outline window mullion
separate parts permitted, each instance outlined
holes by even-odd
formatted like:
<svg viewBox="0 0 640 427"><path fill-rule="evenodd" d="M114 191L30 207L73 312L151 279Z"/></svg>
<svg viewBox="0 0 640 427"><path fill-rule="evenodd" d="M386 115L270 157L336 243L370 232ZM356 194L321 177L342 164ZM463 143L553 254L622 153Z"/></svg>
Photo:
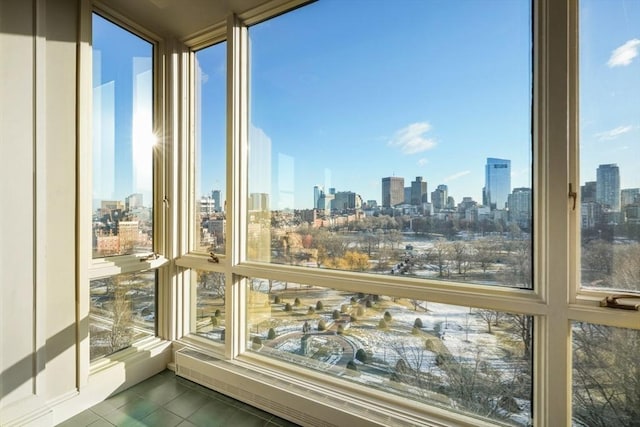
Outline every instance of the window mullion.
<svg viewBox="0 0 640 427"><path fill-rule="evenodd" d="M542 133L540 137L542 152L539 161L540 179L544 181L538 194L540 223L538 245L542 254L538 268L538 281L548 305L548 316L539 320L539 326L536 332L537 343L535 357L537 401L535 417L538 425L571 424L570 366L570 334L567 308L570 278L570 250L568 209L569 153L567 149L568 133L569 68L568 48L569 38L568 27L570 10L568 2L542 1L538 3L542 25L540 51L536 65L540 71L540 102L539 107Z"/></svg>
<svg viewBox="0 0 640 427"><path fill-rule="evenodd" d="M231 237L226 240L227 265L226 282L227 292L226 307L228 324L225 354L229 358L235 358L244 350L246 320L244 304L245 293L243 279L233 274L233 267L243 259L245 253L246 217L243 213L245 208L247 193L246 182L248 111L248 50L247 29L234 14L227 19L227 153L227 192L228 196L227 217L227 235Z"/></svg>

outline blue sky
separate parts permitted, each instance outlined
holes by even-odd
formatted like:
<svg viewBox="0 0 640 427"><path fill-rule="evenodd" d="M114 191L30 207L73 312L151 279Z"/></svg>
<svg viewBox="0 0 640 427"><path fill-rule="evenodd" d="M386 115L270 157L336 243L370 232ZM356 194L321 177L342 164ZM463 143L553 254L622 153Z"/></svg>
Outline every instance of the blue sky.
<svg viewBox="0 0 640 427"><path fill-rule="evenodd" d="M94 208L98 207L100 200L123 200L128 196L135 193L142 193L144 205L149 206L152 200L152 147L154 142L153 127L153 84L152 63L153 45L94 14L93 21L93 134L94 140L93 153L94 163L93 190Z"/></svg>
<svg viewBox="0 0 640 427"><path fill-rule="evenodd" d="M581 32L580 69L580 131L581 181L596 181L596 170L599 164L617 163L620 169L621 188L640 187L640 163L637 157L640 153L640 59L637 52L640 47L640 2L632 0L583 0L581 4L580 24Z"/></svg>
<svg viewBox="0 0 640 427"><path fill-rule="evenodd" d="M446 184L458 203L465 195L481 202L486 157L506 158L512 160L513 186L530 186L531 142L530 112L531 92L530 8L527 1L414 1L394 2L372 1L321 1L251 28L251 123L271 138L272 177L282 172L277 160L280 154L293 158L295 183L294 204L296 208L312 206L313 186L318 184L358 193L366 200L373 199L381 203L381 177L403 176L407 187L416 176L424 176L430 192L440 184ZM271 178L272 208L292 207L281 203L277 179Z"/></svg>
<svg viewBox="0 0 640 427"><path fill-rule="evenodd" d="M272 208L311 208L314 184L358 193L365 199L381 200L381 177L403 176L407 187L416 176L425 177L429 192L444 183L458 203L466 195L480 202L487 156L512 160L512 187L531 186L531 6L526 0L397 0L323 0L251 27L250 115L252 142L250 191L270 191ZM619 163L622 188L639 187L639 163L635 159L640 129L640 66L637 55L640 42L640 2L627 0L582 0L581 5L581 90L580 94L581 182L594 179L598 164ZM202 73L201 120L197 194L208 194L214 189L225 191L224 137L225 119L225 44L205 49L197 54ZM105 29L103 50L142 56L143 45L122 41ZM125 198L131 161L118 156L116 192ZM123 119L116 145L123 147L132 126ZM118 75L103 52L103 81Z"/></svg>

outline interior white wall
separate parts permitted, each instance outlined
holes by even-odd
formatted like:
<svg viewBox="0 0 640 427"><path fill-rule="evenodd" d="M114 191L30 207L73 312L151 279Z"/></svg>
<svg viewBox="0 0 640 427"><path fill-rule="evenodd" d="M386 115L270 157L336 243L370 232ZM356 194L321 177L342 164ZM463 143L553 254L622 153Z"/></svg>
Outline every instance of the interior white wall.
<svg viewBox="0 0 640 427"><path fill-rule="evenodd" d="M0 320L0 424L52 424L50 405L67 396L76 394L76 229L76 52L79 2L72 0L59 0L54 3L44 1L2 0L0 5L0 157L2 164L0 171L0 196L3 202L0 212L0 296L2 310Z"/></svg>

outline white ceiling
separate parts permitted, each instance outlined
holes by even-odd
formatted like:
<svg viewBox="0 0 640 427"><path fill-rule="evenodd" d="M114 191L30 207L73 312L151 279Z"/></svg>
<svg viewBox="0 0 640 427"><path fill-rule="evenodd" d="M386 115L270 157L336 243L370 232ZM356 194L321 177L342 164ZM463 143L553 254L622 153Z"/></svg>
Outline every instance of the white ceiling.
<svg viewBox="0 0 640 427"><path fill-rule="evenodd" d="M160 36L173 36L179 39L185 39L207 28L224 21L230 13L241 14L256 7L270 2L270 0L105 0L105 5Z"/></svg>

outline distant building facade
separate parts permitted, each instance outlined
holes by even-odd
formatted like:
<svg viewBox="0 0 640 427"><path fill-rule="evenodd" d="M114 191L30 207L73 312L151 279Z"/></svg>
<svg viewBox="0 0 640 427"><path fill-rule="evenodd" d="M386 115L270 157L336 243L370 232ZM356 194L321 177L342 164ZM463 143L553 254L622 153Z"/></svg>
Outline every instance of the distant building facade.
<svg viewBox="0 0 640 427"><path fill-rule="evenodd" d="M386 208L392 207L396 205L404 203L404 178L400 177L386 177L382 179L382 206Z"/></svg>
<svg viewBox="0 0 640 427"><path fill-rule="evenodd" d="M620 182L619 169L617 164L601 164L597 169L596 192L596 202L597 202L609 210L619 212L620 210Z"/></svg>
<svg viewBox="0 0 640 427"><path fill-rule="evenodd" d="M511 189L511 177L510 160L494 158L487 158L487 162L485 166L485 184L483 198L483 204L487 206L492 210L499 209L505 209Z"/></svg>

